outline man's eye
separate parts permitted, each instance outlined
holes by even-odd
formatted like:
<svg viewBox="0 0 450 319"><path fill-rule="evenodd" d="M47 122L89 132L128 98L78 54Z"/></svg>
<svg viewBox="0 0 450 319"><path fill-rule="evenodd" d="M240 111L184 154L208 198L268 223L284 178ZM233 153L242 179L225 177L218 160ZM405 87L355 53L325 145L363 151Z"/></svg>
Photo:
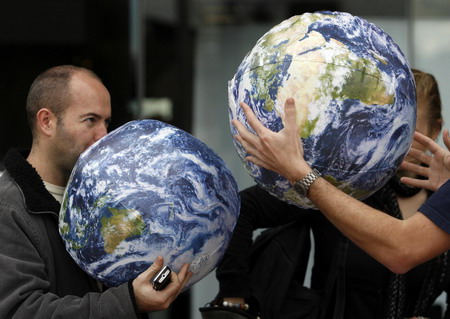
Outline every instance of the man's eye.
<svg viewBox="0 0 450 319"><path fill-rule="evenodd" d="M93 118L87 118L84 120L91 123L95 123L96 121L96 119L92 117Z"/></svg>

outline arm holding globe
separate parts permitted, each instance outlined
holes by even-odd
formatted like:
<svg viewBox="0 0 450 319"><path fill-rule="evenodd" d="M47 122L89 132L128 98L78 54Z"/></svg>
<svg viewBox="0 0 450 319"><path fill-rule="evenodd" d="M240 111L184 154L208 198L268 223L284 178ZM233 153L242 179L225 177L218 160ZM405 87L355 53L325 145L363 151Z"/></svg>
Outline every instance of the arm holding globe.
<svg viewBox="0 0 450 319"><path fill-rule="evenodd" d="M322 178L318 178L311 185L307 196L327 218L349 238L372 256L394 272L403 273L450 248L450 234L441 228L419 211L410 218L405 220L399 220L370 207L342 192ZM287 99L285 106L285 127L277 133L265 128L245 103L240 103L250 125L257 134L250 133L239 121L234 120L233 124L240 133L235 137L248 152L247 160L263 167L274 171L284 176L292 183L302 179L312 170L303 157L303 150L301 142L298 138L298 129L295 119L296 112L294 99ZM433 198L443 199L442 192L448 192L450 185L447 181L450 177L450 153L439 146L430 139L416 132L414 139L429 149L434 156L430 157L415 149L410 152L411 156L431 166L425 169L413 164L403 164L403 168L425 175L429 179L424 181L408 178L403 180L411 185L425 187L432 190L442 188L426 202L435 208ZM450 138L447 130L444 134L444 143L450 148Z"/></svg>
<svg viewBox="0 0 450 319"><path fill-rule="evenodd" d="M334 271L330 260L342 251L348 292L344 298L336 289L329 300L341 302L345 317L370 318L382 303L386 318L412 317L417 316L429 317L427 308L421 300L406 306L404 302L410 296L435 296L427 289L447 274L446 266L436 270L435 265L446 265L450 238L450 217L444 209L450 204L443 194L448 194L449 182L433 195L424 189L411 187L400 182L401 178L422 167L398 169L407 155L416 130L433 139L441 133L442 119L438 86L433 76L412 68L398 45L379 27L358 17L342 12L315 12L289 18L264 34L245 57L228 85L229 113L232 135L237 136L234 145L245 167L260 188L269 193L253 199L265 204L269 196L295 207L299 216L309 209L324 212L312 212L310 220L298 224L311 227L315 243L314 266L311 275L311 289L318 292L326 291L324 279ZM234 246L232 241L228 249L230 258L225 258L217 272L220 285L219 293L211 305L241 304L256 297L262 314L273 311L273 299L252 293L258 289L229 288L239 275L251 272L259 283L264 276L249 268L231 262L227 259L249 259ZM276 221L286 217L287 208L277 206L270 210L270 219L265 219L266 208L256 207L248 211L241 209L240 221L251 216L249 230L257 229L265 221ZM429 181L405 180L434 190L450 177L436 172L434 163L433 169L419 174L429 177ZM405 275L397 275L439 254L436 258ZM419 150L426 148L417 140L412 145ZM272 253L268 260L275 260L283 254ZM251 242L251 231L240 242ZM367 287L380 297L371 299ZM236 229L232 238L245 235ZM226 300L230 297L245 297L240 300ZM292 281L287 286L295 292ZM288 296L281 304L288 305ZM277 282L273 277L266 281ZM433 182L441 174L440 181ZM343 233L355 243L349 242ZM288 307L279 306L285 312ZM361 302L364 306L354 307Z"/></svg>

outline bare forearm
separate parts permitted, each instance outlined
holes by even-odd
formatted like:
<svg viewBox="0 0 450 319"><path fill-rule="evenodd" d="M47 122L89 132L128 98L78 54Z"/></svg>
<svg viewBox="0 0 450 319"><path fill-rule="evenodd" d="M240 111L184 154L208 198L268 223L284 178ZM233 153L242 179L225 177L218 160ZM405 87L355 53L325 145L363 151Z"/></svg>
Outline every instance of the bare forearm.
<svg viewBox="0 0 450 319"><path fill-rule="evenodd" d="M419 214L410 220L399 220L369 206L353 198L334 187L321 177L310 188L309 197L326 217L351 240L374 258L394 272L403 273L438 254L446 249L444 241L444 246L428 245L427 240L436 242L435 238L428 238L431 228L437 227L423 215Z"/></svg>

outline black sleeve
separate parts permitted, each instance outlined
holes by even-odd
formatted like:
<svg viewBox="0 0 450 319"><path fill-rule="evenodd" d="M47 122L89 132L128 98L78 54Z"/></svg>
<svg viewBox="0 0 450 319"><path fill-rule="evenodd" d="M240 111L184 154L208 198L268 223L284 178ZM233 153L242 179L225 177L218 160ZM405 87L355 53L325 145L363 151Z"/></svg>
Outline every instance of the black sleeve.
<svg viewBox="0 0 450 319"><path fill-rule="evenodd" d="M216 276L219 282L219 297L249 297L251 293L250 288L249 261L249 256L253 240L253 231L259 228L266 228L279 226L293 221L305 219L309 215L315 212L310 210L303 210L278 199L267 192L259 186L253 186L240 191L241 201L240 215L227 250L219 266L216 271Z"/></svg>

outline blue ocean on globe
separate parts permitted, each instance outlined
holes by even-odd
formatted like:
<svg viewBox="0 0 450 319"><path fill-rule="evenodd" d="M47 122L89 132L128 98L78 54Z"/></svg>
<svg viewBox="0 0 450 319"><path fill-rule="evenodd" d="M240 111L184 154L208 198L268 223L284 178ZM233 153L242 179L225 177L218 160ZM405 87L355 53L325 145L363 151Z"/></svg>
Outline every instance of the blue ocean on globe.
<svg viewBox="0 0 450 319"><path fill-rule="evenodd" d="M184 131L162 122L154 120L140 120L130 122L113 131L86 150L79 158L69 180L60 214L59 230L68 251L79 266L95 279L110 287L117 286L134 278L149 267L159 254L163 257L166 265L178 273L184 263L189 263L193 275L186 288L190 287L212 271L220 261L228 244L239 214L240 202L236 181L220 157L204 143Z"/></svg>
<svg viewBox="0 0 450 319"><path fill-rule="evenodd" d="M358 199L366 198L384 185L394 174L410 148L416 123L416 99L414 78L407 60L401 50L388 34L375 25L363 19L345 12L316 12L294 16L275 26L260 38L252 50L246 55L228 86L229 98L229 115L232 134L238 134L230 120L237 119L252 132L239 103L247 103L265 127L277 132L283 128L284 104L287 98L295 98L299 136L303 142L305 160L330 182L346 193ZM315 208L309 199L296 193L286 179L279 175L244 160L247 154L242 146L235 141L235 147L249 173L259 185L278 198L303 208Z"/></svg>

